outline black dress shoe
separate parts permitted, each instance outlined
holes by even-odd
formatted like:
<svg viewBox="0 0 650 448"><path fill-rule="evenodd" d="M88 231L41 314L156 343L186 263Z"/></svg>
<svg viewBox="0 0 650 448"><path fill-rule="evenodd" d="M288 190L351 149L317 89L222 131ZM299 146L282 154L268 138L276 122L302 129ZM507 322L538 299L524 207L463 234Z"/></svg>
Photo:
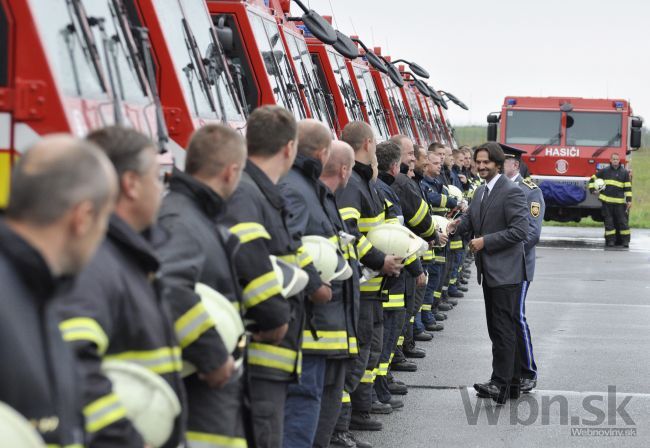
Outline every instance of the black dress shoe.
<svg viewBox="0 0 650 448"><path fill-rule="evenodd" d="M335 431L332 436L330 440L330 447L352 448L356 448L358 446L356 442L352 437L352 435L350 432L340 431Z"/></svg>
<svg viewBox="0 0 650 448"><path fill-rule="evenodd" d="M382 430L383 426L381 422L371 416L369 412L359 412L353 411L351 417L349 428L353 430L368 431L378 431Z"/></svg>
<svg viewBox="0 0 650 448"><path fill-rule="evenodd" d="M434 316L436 320L436 321L440 321L445 320L447 319L447 315L441 312L437 312L433 314L435 315Z"/></svg>
<svg viewBox="0 0 650 448"><path fill-rule="evenodd" d="M438 309L441 311L449 311L453 309L453 306L450 304L446 302L442 302L438 305ZM438 317L435 318L438 319Z"/></svg>
<svg viewBox="0 0 650 448"><path fill-rule="evenodd" d="M468 288L462 284L457 286L457 289L462 292L468 292Z"/></svg>
<svg viewBox="0 0 650 448"><path fill-rule="evenodd" d="M536 386L536 379L532 379L524 378L521 380L520 387L521 393L528 393L532 391Z"/></svg>
<svg viewBox="0 0 650 448"><path fill-rule="evenodd" d="M393 395L404 395L408 394L408 389L406 385L393 382L388 384L388 389L392 396Z"/></svg>
<svg viewBox="0 0 650 448"><path fill-rule="evenodd" d="M395 362L391 363L390 368L394 371L413 372L417 371L417 366L415 363L408 361L403 361L399 362Z"/></svg>
<svg viewBox="0 0 650 448"><path fill-rule="evenodd" d="M464 297L464 294L462 292L458 291L448 291L448 297L460 298Z"/></svg>
<svg viewBox="0 0 650 448"><path fill-rule="evenodd" d="M441 331L444 329L444 325L440 323L434 322L431 323L426 325L425 328L428 331Z"/></svg>
<svg viewBox="0 0 650 448"><path fill-rule="evenodd" d="M457 304L458 306L458 300L453 298L447 298L444 302L455 307ZM463 294L459 292L458 292L458 294Z"/></svg>
<svg viewBox="0 0 650 448"><path fill-rule="evenodd" d="M434 338L432 334L425 331L413 335L414 340L417 341L425 342L430 341ZM405 356L409 357L407 356L405 352Z"/></svg>
<svg viewBox="0 0 650 448"><path fill-rule="evenodd" d="M416 347L412 348L414 349L408 350L404 350L404 355L408 358L422 358L426 357L426 352L423 350Z"/></svg>
<svg viewBox="0 0 650 448"><path fill-rule="evenodd" d="M606 241L606 247L613 247L615 246L615 242L613 241Z"/></svg>
<svg viewBox="0 0 650 448"><path fill-rule="evenodd" d="M368 442L357 440L354 435L350 433L351 440L355 442L357 448L373 448L373 445Z"/></svg>
<svg viewBox="0 0 650 448"><path fill-rule="evenodd" d="M391 410L403 408L404 406L404 404L402 400L395 398L391 398L391 400L385 404L391 407Z"/></svg>
<svg viewBox="0 0 650 448"><path fill-rule="evenodd" d="M379 401L374 401L371 406L370 414L391 414L393 410L393 409L390 404L386 404Z"/></svg>
<svg viewBox="0 0 650 448"><path fill-rule="evenodd" d="M482 398L491 398L498 404L505 404L508 398L513 399L518 399L520 395L520 388L519 383L513 384L506 386L499 386L491 382L483 383L474 384L474 388L477 393L477 397Z"/></svg>

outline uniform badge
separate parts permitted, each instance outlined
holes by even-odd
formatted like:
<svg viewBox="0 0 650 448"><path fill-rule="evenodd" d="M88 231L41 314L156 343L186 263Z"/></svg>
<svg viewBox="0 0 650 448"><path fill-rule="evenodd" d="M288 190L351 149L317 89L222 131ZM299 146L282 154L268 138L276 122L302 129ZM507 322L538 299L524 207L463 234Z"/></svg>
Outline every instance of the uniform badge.
<svg viewBox="0 0 650 448"><path fill-rule="evenodd" d="M539 217L541 209L541 204L538 202L531 202L530 209L531 215L536 218Z"/></svg>

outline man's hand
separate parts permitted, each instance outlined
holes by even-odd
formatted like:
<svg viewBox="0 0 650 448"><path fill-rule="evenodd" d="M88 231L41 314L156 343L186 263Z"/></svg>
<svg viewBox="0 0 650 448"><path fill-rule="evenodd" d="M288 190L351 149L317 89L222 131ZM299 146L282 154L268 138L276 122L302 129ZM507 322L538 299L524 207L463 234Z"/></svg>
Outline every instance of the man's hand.
<svg viewBox="0 0 650 448"><path fill-rule="evenodd" d="M464 200L463 200L460 205L460 208L461 212L465 213L467 211L468 207L468 203Z"/></svg>
<svg viewBox="0 0 650 448"><path fill-rule="evenodd" d="M456 219L448 224L447 226L446 233L449 235L453 235L456 231L458 227L460 224L460 219Z"/></svg>
<svg viewBox="0 0 650 448"><path fill-rule="evenodd" d="M417 288L421 288L427 285L427 277L425 273L423 271L416 279L416 286Z"/></svg>
<svg viewBox="0 0 650 448"><path fill-rule="evenodd" d="M459 174L458 176L460 180L463 184L466 184L467 182L467 177L464 175L463 174Z"/></svg>
<svg viewBox="0 0 650 448"><path fill-rule="evenodd" d="M479 238L472 239L469 243L469 246L470 250L474 253L478 252L484 248L484 241L483 236Z"/></svg>
<svg viewBox="0 0 650 448"><path fill-rule="evenodd" d="M235 364L234 359L232 355L229 355L225 363L219 367L208 373L199 373L198 375L200 379L204 381L212 388L220 388L224 386L228 381L231 377L235 369Z"/></svg>
<svg viewBox="0 0 650 448"><path fill-rule="evenodd" d="M448 240L449 239L447 234L443 232L439 232L438 235L438 241L440 246L443 246L447 244Z"/></svg>
<svg viewBox="0 0 650 448"><path fill-rule="evenodd" d="M313 303L318 304L324 304L330 302L332 298L332 292L331 285L324 282L319 288L310 295L310 299Z"/></svg>
<svg viewBox="0 0 650 448"><path fill-rule="evenodd" d="M393 276L399 276L401 270L404 266L402 263L402 259L396 256L390 255L386 255L384 260L384 264L381 270L382 273Z"/></svg>
<svg viewBox="0 0 650 448"><path fill-rule="evenodd" d="M257 342L263 342L272 344L276 345L280 343L286 334L288 330L288 322L282 325L273 329L262 331L257 332L252 334L252 339Z"/></svg>
<svg viewBox="0 0 650 448"><path fill-rule="evenodd" d="M632 202L630 201L631 202L626 202L626 210L630 210L630 209L632 206Z"/></svg>

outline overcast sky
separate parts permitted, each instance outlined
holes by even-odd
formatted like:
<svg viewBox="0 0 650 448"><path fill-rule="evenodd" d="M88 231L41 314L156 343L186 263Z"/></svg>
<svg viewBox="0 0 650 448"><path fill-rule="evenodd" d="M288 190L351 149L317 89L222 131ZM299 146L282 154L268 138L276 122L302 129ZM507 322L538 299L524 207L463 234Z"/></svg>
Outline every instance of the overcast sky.
<svg viewBox="0 0 650 448"><path fill-rule="evenodd" d="M346 34L358 34L367 46L379 46L394 58L413 60L428 69L431 74L430 82L435 88L453 93L470 106L470 111L464 111L450 104L449 118L455 125L472 124L484 125L487 113L499 110L505 95L556 96L573 96L629 99L635 113L646 117L646 127L650 121L650 1L638 0L466 0L437 1L429 0L302 0L322 15L331 15L333 9L337 27Z"/></svg>

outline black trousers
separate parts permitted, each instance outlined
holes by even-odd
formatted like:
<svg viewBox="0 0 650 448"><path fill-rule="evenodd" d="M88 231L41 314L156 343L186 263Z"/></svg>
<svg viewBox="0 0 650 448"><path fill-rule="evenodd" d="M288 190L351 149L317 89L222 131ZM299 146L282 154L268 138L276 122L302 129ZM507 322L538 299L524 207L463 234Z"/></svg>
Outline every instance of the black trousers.
<svg viewBox="0 0 650 448"><path fill-rule="evenodd" d="M329 447L331 437L333 433L341 410L343 390L346 376L346 372L351 361L350 359L328 359L326 364L325 379L325 384L322 397L318 425L313 444L314 448L325 448Z"/></svg>
<svg viewBox="0 0 650 448"><path fill-rule="evenodd" d="M492 373L491 378L492 382L500 386L506 386L513 380L520 380L520 364L517 349L518 332L522 331L519 323L519 303L522 284L493 287L488 287L484 280L483 287L488 332L492 345Z"/></svg>
<svg viewBox="0 0 650 448"><path fill-rule="evenodd" d="M253 425L255 446L257 448L281 448L283 444L284 410L287 393L288 383L257 378L250 379L250 394L252 421Z"/></svg>
<svg viewBox="0 0 650 448"><path fill-rule="evenodd" d="M618 204L602 203L602 212L605 228L605 240L614 242L620 244L629 244L630 238L630 231L628 223L628 216L625 204Z"/></svg>

